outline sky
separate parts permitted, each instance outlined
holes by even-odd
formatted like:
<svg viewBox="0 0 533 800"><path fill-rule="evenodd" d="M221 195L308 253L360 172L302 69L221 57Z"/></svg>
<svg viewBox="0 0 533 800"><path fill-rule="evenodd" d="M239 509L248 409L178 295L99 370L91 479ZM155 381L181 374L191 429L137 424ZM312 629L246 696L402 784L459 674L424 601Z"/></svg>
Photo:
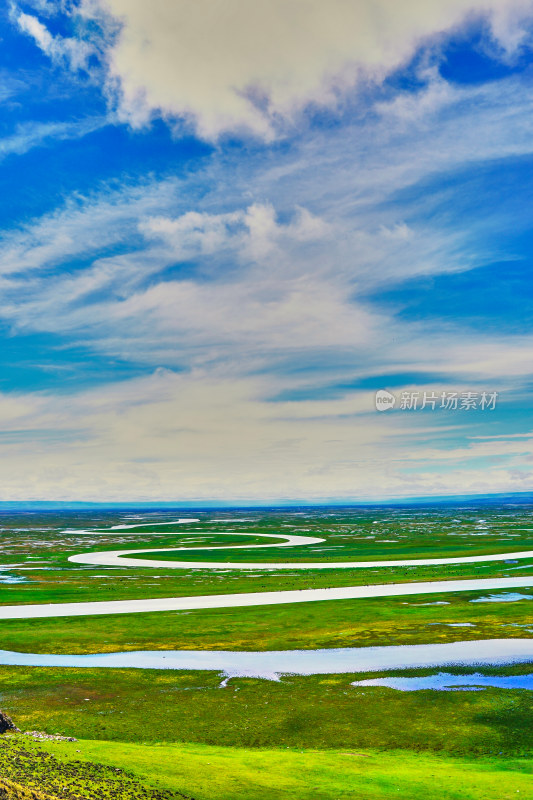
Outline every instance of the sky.
<svg viewBox="0 0 533 800"><path fill-rule="evenodd" d="M370 500L402 497L528 491L533 487L533 269L533 0L149 0L32 0L4 5L0 15L0 500L249 502ZM389 405L376 408L377 391L389 392Z"/></svg>

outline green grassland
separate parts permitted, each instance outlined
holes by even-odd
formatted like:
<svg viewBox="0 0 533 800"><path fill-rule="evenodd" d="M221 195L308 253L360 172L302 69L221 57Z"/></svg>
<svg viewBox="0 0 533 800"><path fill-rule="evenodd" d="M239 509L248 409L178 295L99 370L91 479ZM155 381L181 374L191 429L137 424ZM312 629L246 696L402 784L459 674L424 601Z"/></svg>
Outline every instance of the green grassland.
<svg viewBox="0 0 533 800"><path fill-rule="evenodd" d="M235 562L267 562L278 561L290 563L321 561L325 562L346 561L382 561L400 559L448 558L511 552L518 548L514 537L493 534L489 536L466 534L452 538L437 536L433 542L426 537L415 535L400 538L392 532L381 534L396 538L382 540L370 539L359 534L342 534L312 530L311 535L323 536L326 542L307 545L297 545L289 547L276 547L276 541L271 542L269 547L252 551L244 548L245 544L264 544L269 541L245 536L233 539L226 534L224 538L206 537L206 541L199 542L200 536L194 537L184 534L172 545L167 542L149 545L152 547L192 547L184 552L156 552L148 554L132 554L132 558L160 560ZM520 537L520 549L533 549L533 537L529 534ZM238 544L239 549L225 549L231 544ZM203 546L217 545L211 550L199 549Z"/></svg>
<svg viewBox="0 0 533 800"><path fill-rule="evenodd" d="M533 559L520 560L520 570L514 571L513 566L500 562L426 567L420 566L397 568L382 567L373 569L338 569L299 571L285 570L250 573L233 570L218 572L203 570L175 570L163 568L151 569L91 567L83 567L72 565L72 569L35 570L30 567L13 573L24 578L24 582L4 585L0 584L0 605L140 599L147 597L165 597L290 590L422 581L522 576L533 575Z"/></svg>
<svg viewBox="0 0 533 800"><path fill-rule="evenodd" d="M347 514L335 519L316 517L288 525L282 514L240 525L239 530L250 531L250 536L235 536L227 529L239 527L219 524L224 536L209 533L200 524L172 525L151 529L174 531L172 535L163 536L141 528L133 535L118 531L101 534L77 535L63 531L89 528L96 522L104 531L120 519L110 515L105 526L100 518L62 519L34 516L24 520L24 530L20 530L21 520L7 520L0 531L0 567L5 566L6 574L23 580L17 583L0 583L0 605L124 599L284 590L386 583L520 575L533 575L533 559L521 560L519 564L500 562L438 566L381 567L360 569L294 570L246 572L231 569L230 561L299 560L307 561L356 560L456 556L533 549L533 540L527 515L516 514L490 521L488 528L480 531L475 517L466 517L459 526L449 516L435 515L419 519L416 525L409 518L403 522L378 521ZM95 567L70 563L67 556L96 550L139 549L158 548L149 558L223 561L229 564L227 570L175 570L167 568ZM279 533L283 532L322 536L327 541L316 545L292 548L198 550L173 553L161 552L164 548L184 546L201 541L207 545L222 544L265 543L255 533Z"/></svg>
<svg viewBox="0 0 533 800"><path fill-rule="evenodd" d="M78 737L80 742L37 742L21 736L0 739L12 751L0 765L0 775L24 786L38 786L53 799L153 797L158 790L199 800L325 800L369 798L501 800L509 796L531 797L532 694L524 690L489 689L478 692L401 692L379 687L352 687L349 682L379 675L284 676L279 682L235 677L222 689L219 673L195 671L0 667L0 706L23 728ZM99 535L65 533L65 529L105 528L124 521L120 514L18 515L3 519L0 532L0 571L24 582L0 584L0 604L75 602L315 588L381 583L532 575L533 561L386 568L240 572L229 567L224 571L94 567L68 563L68 555L97 550L159 548L161 558L221 561L356 560L454 556L533 549L530 509L469 509L465 510L363 511L308 512L304 514L249 512L247 523L217 525L206 512L199 524L138 528L133 536L119 530ZM1 649L25 652L76 653L174 649L275 650L410 644L478 639L531 637L533 600L474 604L487 591L176 612L0 621ZM167 554L166 547L263 543L257 533L321 535L327 541L310 547L201 551ZM482 671L497 674L530 673L530 664ZM78 795L67 793L69 768L84 785ZM105 768L120 768L124 795ZM5 765L10 759L25 770L10 772ZM386 674L433 674L434 669Z"/></svg>
<svg viewBox="0 0 533 800"><path fill-rule="evenodd" d="M141 781L132 773L114 765L110 766L73 757L73 752L69 753L70 757L58 759L55 755L38 746L24 737L4 736L0 744L0 800L79 800L136 800L141 797L151 800L187 800L183 794L174 790L152 787Z"/></svg>
<svg viewBox="0 0 533 800"><path fill-rule="evenodd" d="M2 649L22 652L45 653L85 653L148 650L188 649L201 650L273 650L411 644L497 638L531 638L533 631L533 600L524 599L513 602L471 602L486 597L487 592L455 593L401 597L339 600L238 608L228 608L87 617L54 618L0 621ZM435 606L434 602L447 604Z"/></svg>
<svg viewBox="0 0 533 800"><path fill-rule="evenodd" d="M194 787L194 800L329 800L388 800L393 797L402 800L502 800L531 797L532 765L523 759L483 757L475 760L439 755L367 749L354 751L333 749L326 752L306 749L251 749L175 744L136 744L82 740L76 743L50 742L33 749L43 750L55 756L55 775L61 774L66 765L74 761L76 770L86 761L125 769L143 783L145 793L139 796L149 798L150 787L158 787L160 791L187 792L187 787Z"/></svg>
<svg viewBox="0 0 533 800"><path fill-rule="evenodd" d="M278 682L248 678L233 678L222 688L220 673L197 671L2 667L0 674L0 703L21 727L84 738L134 742L176 742L245 747L289 747L326 749L342 747L367 747L444 752L457 755L527 755L532 751L533 710L529 691L492 689L476 692L401 692L382 687L353 687L350 682L378 675L286 676ZM525 665L490 671L516 674L531 669ZM406 675L431 674L432 669L393 673ZM474 672L463 668L454 672Z"/></svg>

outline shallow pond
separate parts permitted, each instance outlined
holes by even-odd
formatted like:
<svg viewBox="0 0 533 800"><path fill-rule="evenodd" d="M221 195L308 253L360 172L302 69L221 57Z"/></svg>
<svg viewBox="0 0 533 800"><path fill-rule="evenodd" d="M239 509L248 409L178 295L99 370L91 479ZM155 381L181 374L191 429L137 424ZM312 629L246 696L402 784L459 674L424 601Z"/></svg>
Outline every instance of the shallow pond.
<svg viewBox="0 0 533 800"><path fill-rule="evenodd" d="M480 691L492 687L496 688L533 690L533 674L514 676L489 676L478 673L471 675L455 675L441 672L435 675L420 677L386 677L354 682L350 685L358 687L386 687L402 691L436 690L441 691Z"/></svg>

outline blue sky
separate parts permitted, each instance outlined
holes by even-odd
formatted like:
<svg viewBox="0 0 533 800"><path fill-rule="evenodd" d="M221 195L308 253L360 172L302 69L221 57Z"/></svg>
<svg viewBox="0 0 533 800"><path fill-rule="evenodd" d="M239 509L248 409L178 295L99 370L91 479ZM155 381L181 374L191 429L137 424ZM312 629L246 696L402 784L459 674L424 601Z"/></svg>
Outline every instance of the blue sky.
<svg viewBox="0 0 533 800"><path fill-rule="evenodd" d="M192 501L341 500L530 490L532 477L533 283L531 260L533 233L533 3L526 0L330 0L226 0L175 0L37 0L12 4L0 14L0 475L3 500ZM434 394L498 393L495 409L401 409L402 393ZM396 394L394 409L376 412L375 393L382 388Z"/></svg>

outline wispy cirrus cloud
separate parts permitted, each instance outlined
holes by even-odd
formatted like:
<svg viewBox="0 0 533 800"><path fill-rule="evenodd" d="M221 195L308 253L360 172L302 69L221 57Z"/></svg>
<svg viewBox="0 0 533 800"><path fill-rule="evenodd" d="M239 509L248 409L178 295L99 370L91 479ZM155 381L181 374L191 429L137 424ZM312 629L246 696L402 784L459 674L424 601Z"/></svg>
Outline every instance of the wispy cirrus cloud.
<svg viewBox="0 0 533 800"><path fill-rule="evenodd" d="M73 70L88 69L88 63L95 50L88 42L75 37L65 37L58 35L52 35L44 23L35 16L16 9L16 6L12 12L15 21L20 30L32 38L43 53L49 57L56 64L64 64Z"/></svg>
<svg viewBox="0 0 533 800"><path fill-rule="evenodd" d="M108 120L104 117L90 118L69 122L58 121L54 122L29 122L18 124L13 132L0 139L0 160L11 155L22 155L36 147L46 146L59 141L81 138L108 124Z"/></svg>
<svg viewBox="0 0 533 800"><path fill-rule="evenodd" d="M409 129L399 93L393 103L381 104L373 120L303 140L273 168L268 160L259 167L247 158L222 166L215 157L202 172L181 180L170 178L73 199L63 208L5 236L0 255L4 275L3 318L18 332L45 331L62 335L112 357L183 367L221 364L232 371L301 369L304 362L318 375L326 363L360 377L385 371L437 370L455 374L527 376L529 338L470 332L466 343L462 325L430 319L409 322L398 319L395 307L383 308L368 293L412 278L472 270L497 257L517 257L484 234L492 222L483 213L466 224L443 211L450 189L439 175L461 174L471 163L530 153L532 125L515 78L492 87L450 88L437 103L424 100L431 85L409 98ZM192 191L204 198L188 211ZM472 133L479 124L486 133L482 142ZM449 146L454 130L461 129L457 146ZM306 208L303 201L311 196L313 209ZM232 175L230 192L226 175Z"/></svg>
<svg viewBox="0 0 533 800"><path fill-rule="evenodd" d="M93 196L74 195L69 197L63 206L27 223L5 231L2 239L0 261L0 274L7 275L16 273L20 275L61 266L76 260L94 258L98 252L117 245L137 232L139 220L167 209L175 198L179 183L170 178L159 182L150 181L132 186L125 185L117 189L102 189Z"/></svg>

